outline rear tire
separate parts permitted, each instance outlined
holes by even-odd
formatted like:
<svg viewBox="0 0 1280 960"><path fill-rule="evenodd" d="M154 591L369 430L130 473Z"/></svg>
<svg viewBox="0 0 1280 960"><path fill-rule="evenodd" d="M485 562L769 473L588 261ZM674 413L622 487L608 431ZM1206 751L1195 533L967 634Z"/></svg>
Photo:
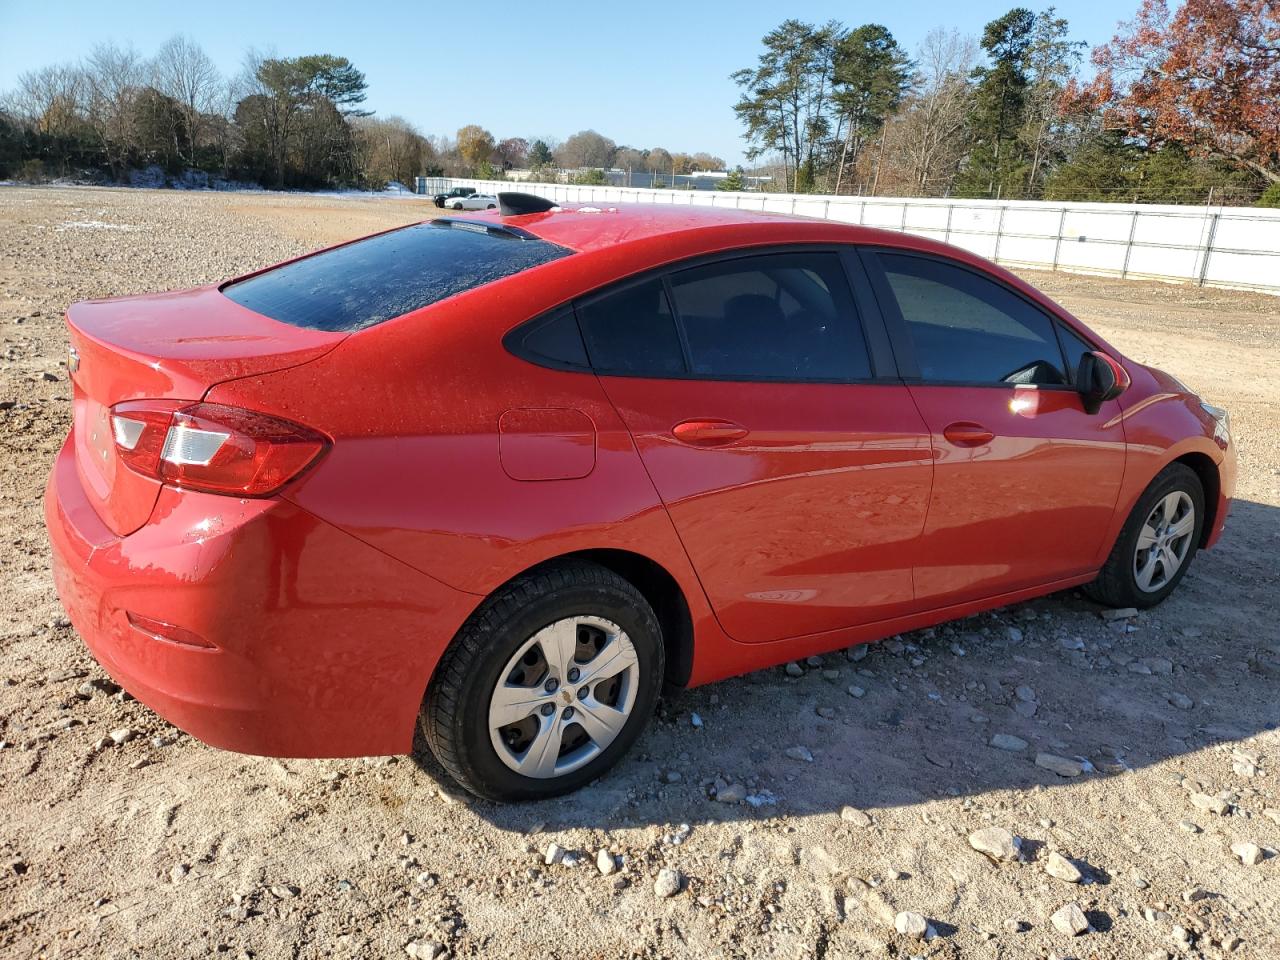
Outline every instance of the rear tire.
<svg viewBox="0 0 1280 960"><path fill-rule="evenodd" d="M665 670L661 629L651 606L632 584L606 568L583 561L557 562L519 577L485 600L459 631L437 666L418 723L435 757L458 783L473 794L494 801L536 800L568 793L597 778L618 761L636 740L654 710Z"/></svg>
<svg viewBox="0 0 1280 960"><path fill-rule="evenodd" d="M1085 587L1084 592L1099 603L1116 608L1132 607L1143 609L1157 605L1173 592L1191 564L1199 545L1205 516L1203 487L1197 474L1185 464L1173 463L1158 474L1139 499L1121 531L1111 553L1095 581Z"/></svg>

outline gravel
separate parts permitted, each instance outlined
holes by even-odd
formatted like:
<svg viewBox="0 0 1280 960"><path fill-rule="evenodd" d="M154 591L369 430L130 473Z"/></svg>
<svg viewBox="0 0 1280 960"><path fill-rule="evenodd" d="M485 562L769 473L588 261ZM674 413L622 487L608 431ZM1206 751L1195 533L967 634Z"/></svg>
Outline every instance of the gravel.
<svg viewBox="0 0 1280 960"><path fill-rule="evenodd" d="M1159 608L1108 618L1074 590L805 661L688 692L667 703L618 769L567 798L502 807L463 798L430 757L278 761L217 751L175 730L110 683L66 622L51 585L40 498L50 462L66 434L70 410L62 310L74 300L208 284L317 247L429 215L420 203L305 196L0 187L0 611L0 863L4 868L0 956L455 957L871 956L1144 958L1156 952L1212 958L1278 957L1279 732L1274 722L1280 655L1275 552L1280 539L1280 379L1274 376L1280 297L1041 273L1026 274L1134 358L1162 366L1231 411L1241 458L1239 497L1223 543L1200 555L1176 593ZM994 864L966 839L992 826L1022 839L1019 858ZM928 946L895 928L902 912L925 920ZM1083 873L1073 886L1049 870L1056 853ZM1037 753L1053 756L1079 772L1065 777L1035 764ZM1065 932L1053 921L1064 896L1079 897ZM134 230L59 229L70 221L134 226ZM1095 922L1085 947L1069 947L1081 919ZM787 749L802 744L810 759L788 760ZM616 868L602 876L602 849ZM111 731L135 734L118 747Z"/></svg>

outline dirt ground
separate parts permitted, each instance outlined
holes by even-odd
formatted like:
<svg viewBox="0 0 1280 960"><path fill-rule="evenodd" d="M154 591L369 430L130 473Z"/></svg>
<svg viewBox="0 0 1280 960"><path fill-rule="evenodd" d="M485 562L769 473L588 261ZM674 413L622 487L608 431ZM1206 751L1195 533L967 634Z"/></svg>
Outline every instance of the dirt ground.
<svg viewBox="0 0 1280 960"><path fill-rule="evenodd" d="M62 311L76 299L182 287L223 278L326 243L427 216L420 201L87 189L0 189L0 957L504 957L1055 958L1280 957L1280 575L1280 298L1031 272L1027 275L1133 357L1162 366L1231 412L1242 472L1233 516L1221 546L1199 557L1178 592L1157 611L1114 622L1073 592L885 641L860 654L832 654L794 678L779 668L689 692L665 705L630 757L597 784L558 802L500 807L463 798L429 757L285 762L216 751L182 734L113 687L65 621L52 587L40 504L45 475L70 422ZM972 849L969 834L989 826L1008 830L1021 844L999 863ZM1090 929L1073 937L1050 919L1069 903L1081 909ZM933 931L928 940L894 932L899 911L921 914ZM1077 776L1062 776L1034 762L1040 753L1076 760ZM654 891L662 867L680 871L681 891L666 899ZM596 868L601 848L615 855L612 876ZM543 862L552 842L571 853L560 863ZM97 747L114 730L125 743Z"/></svg>

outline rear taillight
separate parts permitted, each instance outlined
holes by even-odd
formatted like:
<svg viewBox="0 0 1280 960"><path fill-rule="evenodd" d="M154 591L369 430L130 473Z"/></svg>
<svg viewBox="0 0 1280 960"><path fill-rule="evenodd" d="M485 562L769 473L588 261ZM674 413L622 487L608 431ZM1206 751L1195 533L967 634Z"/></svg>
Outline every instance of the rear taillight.
<svg viewBox="0 0 1280 960"><path fill-rule="evenodd" d="M265 414L217 404L143 400L118 404L111 409L112 431L119 457L135 472L184 488L220 494L255 497L270 495L311 465L329 447L328 438L305 426Z"/></svg>

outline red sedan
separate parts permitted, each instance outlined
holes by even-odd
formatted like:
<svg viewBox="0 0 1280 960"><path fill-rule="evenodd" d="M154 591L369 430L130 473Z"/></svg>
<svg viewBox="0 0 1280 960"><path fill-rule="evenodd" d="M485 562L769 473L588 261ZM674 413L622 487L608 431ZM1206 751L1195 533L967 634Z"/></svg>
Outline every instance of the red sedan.
<svg viewBox="0 0 1280 960"><path fill-rule="evenodd" d="M828 222L696 207L555 208L535 197L505 194L500 210L425 222L342 245L211 288L78 304L69 311L75 425L54 465L45 500L57 587L72 621L104 668L140 701L207 743L237 751L304 758L409 753L417 726L444 767L472 792L493 799L539 798L577 788L612 766L641 733L664 683L688 687L1079 585L1105 605L1147 607L1162 601L1224 528L1236 469L1227 416L1168 375L1128 359L1031 286L979 257L926 239Z"/></svg>

